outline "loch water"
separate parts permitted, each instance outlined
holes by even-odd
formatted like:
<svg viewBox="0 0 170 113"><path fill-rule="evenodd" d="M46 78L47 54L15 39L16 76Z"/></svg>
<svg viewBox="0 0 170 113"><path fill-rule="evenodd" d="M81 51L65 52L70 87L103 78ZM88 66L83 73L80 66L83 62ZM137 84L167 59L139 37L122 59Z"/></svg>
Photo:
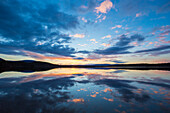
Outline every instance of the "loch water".
<svg viewBox="0 0 170 113"><path fill-rule="evenodd" d="M101 69L67 68L57 68L52 70L37 72L15 72L13 71L0 73L0 113L170 113L170 71L156 70L131 70Z"/></svg>

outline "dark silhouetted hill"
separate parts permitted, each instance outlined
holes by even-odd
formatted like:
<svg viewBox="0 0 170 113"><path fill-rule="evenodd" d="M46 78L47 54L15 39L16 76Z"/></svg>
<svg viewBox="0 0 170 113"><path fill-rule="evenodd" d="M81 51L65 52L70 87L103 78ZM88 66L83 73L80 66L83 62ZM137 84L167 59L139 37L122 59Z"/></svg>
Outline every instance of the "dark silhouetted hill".
<svg viewBox="0 0 170 113"><path fill-rule="evenodd" d="M59 67L58 65L52 64L45 62L35 61L31 60L15 61L9 61L3 60L1 57L0 60L0 72L9 71L17 71L26 72L39 71L43 71Z"/></svg>

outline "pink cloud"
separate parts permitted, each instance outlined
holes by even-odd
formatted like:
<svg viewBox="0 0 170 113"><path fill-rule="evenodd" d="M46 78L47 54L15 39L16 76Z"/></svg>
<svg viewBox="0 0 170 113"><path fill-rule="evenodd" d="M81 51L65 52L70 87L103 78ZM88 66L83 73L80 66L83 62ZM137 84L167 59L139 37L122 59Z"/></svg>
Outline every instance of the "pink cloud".
<svg viewBox="0 0 170 113"><path fill-rule="evenodd" d="M21 51L25 53L25 54L38 60L46 60L44 59L53 60L72 60L72 58L71 57L67 57L59 56L58 57L54 56L46 56L42 54L28 51L23 50Z"/></svg>
<svg viewBox="0 0 170 113"><path fill-rule="evenodd" d="M106 46L104 47L109 47L110 45L111 44L102 43L101 45Z"/></svg>
<svg viewBox="0 0 170 113"><path fill-rule="evenodd" d="M170 41L167 41L163 39L161 40L160 41L165 44L169 44L170 42Z"/></svg>
<svg viewBox="0 0 170 113"><path fill-rule="evenodd" d="M149 42L150 45L154 43L153 42Z"/></svg>
<svg viewBox="0 0 170 113"><path fill-rule="evenodd" d="M100 18L102 15L101 13L100 15L98 15L96 19Z"/></svg>
<svg viewBox="0 0 170 113"><path fill-rule="evenodd" d="M162 33L160 33L161 36L168 35L169 35L170 31L169 29L168 31L166 31Z"/></svg>
<svg viewBox="0 0 170 113"><path fill-rule="evenodd" d="M84 99L82 98L77 99L67 100L67 102L71 102L78 103L84 103Z"/></svg>
<svg viewBox="0 0 170 113"><path fill-rule="evenodd" d="M120 28L123 26L121 25L117 25L113 27L110 29Z"/></svg>
<svg viewBox="0 0 170 113"><path fill-rule="evenodd" d="M71 37L80 38L84 38L86 36L83 34L75 34L73 35L68 35Z"/></svg>
<svg viewBox="0 0 170 113"><path fill-rule="evenodd" d="M116 33L118 33L117 29L115 32Z"/></svg>
<svg viewBox="0 0 170 113"><path fill-rule="evenodd" d="M161 38L159 39L165 38L167 37L161 36L155 38Z"/></svg>
<svg viewBox="0 0 170 113"><path fill-rule="evenodd" d="M111 35L108 35L103 37L100 39L111 38Z"/></svg>
<svg viewBox="0 0 170 113"><path fill-rule="evenodd" d="M99 13L107 13L109 11L111 11L109 10L113 7L113 3L109 0L106 0L100 4L100 6L95 8L95 12L97 13L101 12Z"/></svg>
<svg viewBox="0 0 170 113"><path fill-rule="evenodd" d="M88 44L78 44L76 45L82 46L86 46Z"/></svg>
<svg viewBox="0 0 170 113"><path fill-rule="evenodd" d="M94 43L99 43L94 39L90 39L91 42Z"/></svg>
<svg viewBox="0 0 170 113"><path fill-rule="evenodd" d="M136 13L136 17L138 17L142 16L142 15L141 11L140 13Z"/></svg>
<svg viewBox="0 0 170 113"><path fill-rule="evenodd" d="M83 16L82 18L82 22L83 20L86 24L87 22L87 18L86 20Z"/></svg>
<svg viewBox="0 0 170 113"><path fill-rule="evenodd" d="M88 7L84 5L81 5L80 8L87 9Z"/></svg>
<svg viewBox="0 0 170 113"><path fill-rule="evenodd" d="M135 46L139 46L138 42L132 42L131 44Z"/></svg>
<svg viewBox="0 0 170 113"><path fill-rule="evenodd" d="M106 19L106 16L105 16L101 19L104 20Z"/></svg>

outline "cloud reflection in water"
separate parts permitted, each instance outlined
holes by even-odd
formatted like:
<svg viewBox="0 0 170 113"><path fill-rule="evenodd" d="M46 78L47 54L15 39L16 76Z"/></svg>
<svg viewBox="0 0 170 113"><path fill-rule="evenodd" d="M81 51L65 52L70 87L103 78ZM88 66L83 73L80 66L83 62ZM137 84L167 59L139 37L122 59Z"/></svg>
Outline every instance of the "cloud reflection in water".
<svg viewBox="0 0 170 113"><path fill-rule="evenodd" d="M109 112L107 113L114 112L126 113L131 112L169 112L169 108L170 100L169 102L170 88L170 76L169 78L170 72L166 71L147 71L117 70L109 69L111 70L96 69L56 69L43 72L28 73L21 76L19 75L23 73L18 72L19 76L17 76L17 73L13 74L13 76L9 76L14 72L9 72L1 73L0 80L0 111L3 113L9 112L26 113L34 112L38 113L45 112L51 113L56 112L64 113L85 112Z"/></svg>

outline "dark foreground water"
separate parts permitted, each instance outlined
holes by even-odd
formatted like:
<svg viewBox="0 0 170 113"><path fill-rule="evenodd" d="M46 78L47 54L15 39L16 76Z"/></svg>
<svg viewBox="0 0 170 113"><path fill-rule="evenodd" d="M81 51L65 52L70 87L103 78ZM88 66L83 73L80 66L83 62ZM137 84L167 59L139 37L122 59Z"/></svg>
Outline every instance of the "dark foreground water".
<svg viewBox="0 0 170 113"><path fill-rule="evenodd" d="M63 69L56 69L43 72L28 73L14 72L5 72L0 74L0 113L170 113L170 71L148 70L150 71L130 70L118 70L110 69L106 70L102 69L82 69L67 68Z"/></svg>

